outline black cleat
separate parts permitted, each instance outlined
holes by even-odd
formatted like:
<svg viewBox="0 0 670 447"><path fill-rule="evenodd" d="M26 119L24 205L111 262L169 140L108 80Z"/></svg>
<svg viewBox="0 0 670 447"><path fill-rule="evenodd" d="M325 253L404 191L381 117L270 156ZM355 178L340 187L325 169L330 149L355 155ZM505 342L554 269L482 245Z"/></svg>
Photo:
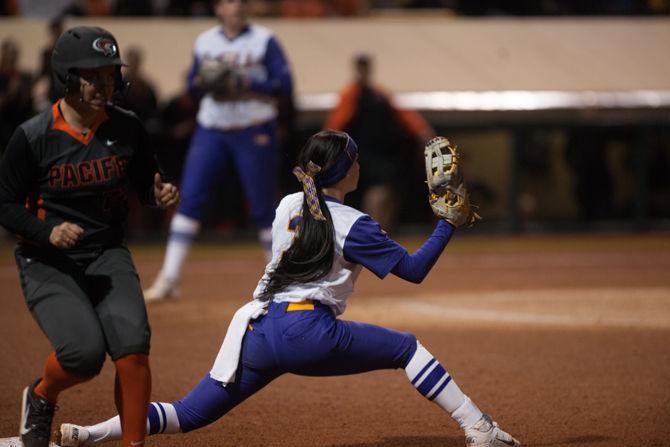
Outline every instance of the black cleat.
<svg viewBox="0 0 670 447"><path fill-rule="evenodd" d="M37 379L34 383L24 389L23 394L21 414L20 437L24 447L48 447L51 430L52 420L57 407L34 393L34 388L42 379Z"/></svg>

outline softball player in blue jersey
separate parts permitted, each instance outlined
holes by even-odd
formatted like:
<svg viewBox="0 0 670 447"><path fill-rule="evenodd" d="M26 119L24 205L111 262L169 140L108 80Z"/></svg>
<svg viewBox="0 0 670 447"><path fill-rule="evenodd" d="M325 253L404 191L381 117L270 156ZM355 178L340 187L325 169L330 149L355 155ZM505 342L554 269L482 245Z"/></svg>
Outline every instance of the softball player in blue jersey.
<svg viewBox="0 0 670 447"><path fill-rule="evenodd" d="M172 403L150 403L147 427L147 434L187 432L210 424L284 373L312 376L326 376L352 374L381 369L404 369L411 384L424 396L448 412L465 431L467 446L507 447L519 445L518 441L502 430L465 395L440 363L410 334L372 325L339 319L362 266L382 278L391 273L414 283L421 283L453 235L454 226L444 220L439 220L432 234L418 251L411 254L387 236L373 219L357 210L343 204L344 195L356 189L359 175L358 150L354 141L344 132L324 131L311 137L301 151L294 172L303 184L303 192L287 195L278 206L272 229L273 255L254 293L254 299L236 312L212 369L186 397ZM86 428L71 424L62 424L60 446L88 446L117 439L120 433L119 416Z"/></svg>
<svg viewBox="0 0 670 447"><path fill-rule="evenodd" d="M201 98L197 119L197 125L183 169L181 186L182 200L171 222L168 242L163 266L152 286L143 293L148 302L179 296L180 273L191 245L200 230L202 216L211 188L232 165L237 171L250 207L252 221L259 230L259 238L269 259L271 244L270 230L274 215L280 160L277 130L277 98L292 95L292 80L288 63L278 42L269 29L248 22L248 5L246 0L214 0L214 7L221 24L199 35L195 42L192 66L188 76L189 90L194 97ZM209 86L202 70L217 64L226 66L231 76Z"/></svg>

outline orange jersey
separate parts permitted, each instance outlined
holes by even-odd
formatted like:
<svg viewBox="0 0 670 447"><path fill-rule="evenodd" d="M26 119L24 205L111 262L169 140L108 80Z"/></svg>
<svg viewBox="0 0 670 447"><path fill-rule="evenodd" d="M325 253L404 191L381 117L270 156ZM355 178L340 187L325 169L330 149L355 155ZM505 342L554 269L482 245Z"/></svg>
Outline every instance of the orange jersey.
<svg viewBox="0 0 670 447"><path fill-rule="evenodd" d="M340 100L336 107L331 110L327 117L324 128L336 130L346 130L356 111L358 100L363 87L360 83L352 83L344 88L340 94ZM369 86L378 94L384 97L393 111L394 115L397 120L405 129L409 133L417 138L432 133L431 127L419 113L413 110L399 109L394 105L390 95L380 87Z"/></svg>

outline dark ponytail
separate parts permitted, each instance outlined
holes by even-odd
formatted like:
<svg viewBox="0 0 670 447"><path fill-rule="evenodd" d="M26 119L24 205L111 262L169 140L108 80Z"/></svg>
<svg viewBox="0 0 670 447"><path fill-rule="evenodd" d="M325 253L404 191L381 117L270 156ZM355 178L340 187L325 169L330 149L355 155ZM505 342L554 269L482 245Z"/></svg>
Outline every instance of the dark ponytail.
<svg viewBox="0 0 670 447"><path fill-rule="evenodd" d="M283 254L275 269L270 272L260 299L266 301L271 299L274 294L295 283L307 283L321 279L329 273L333 265L334 253L335 233L331 215L319 186L319 173L312 174L316 185L315 190L321 212L325 220L317 220L310 209L308 194L304 192L301 217L301 221L297 229L291 245ZM310 161L314 165L321 167L320 172L327 171L335 162L345 149L349 137L344 132L330 131L323 131L311 136L299 153L296 166L306 173L314 172L310 168Z"/></svg>

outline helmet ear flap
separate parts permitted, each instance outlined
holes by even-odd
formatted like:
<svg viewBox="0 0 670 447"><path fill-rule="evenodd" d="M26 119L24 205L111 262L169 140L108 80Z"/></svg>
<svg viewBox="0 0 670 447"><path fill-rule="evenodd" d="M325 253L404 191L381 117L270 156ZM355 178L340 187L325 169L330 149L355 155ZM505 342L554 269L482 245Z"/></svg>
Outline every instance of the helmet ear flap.
<svg viewBox="0 0 670 447"><path fill-rule="evenodd" d="M66 95L76 91L79 91L80 87L80 77L76 74L75 74L70 71L69 70L65 78L64 87L65 93Z"/></svg>
<svg viewBox="0 0 670 447"><path fill-rule="evenodd" d="M78 91L79 87L79 76L75 74L70 71L60 70L52 70L52 78L58 95L63 96L68 94L74 91Z"/></svg>

